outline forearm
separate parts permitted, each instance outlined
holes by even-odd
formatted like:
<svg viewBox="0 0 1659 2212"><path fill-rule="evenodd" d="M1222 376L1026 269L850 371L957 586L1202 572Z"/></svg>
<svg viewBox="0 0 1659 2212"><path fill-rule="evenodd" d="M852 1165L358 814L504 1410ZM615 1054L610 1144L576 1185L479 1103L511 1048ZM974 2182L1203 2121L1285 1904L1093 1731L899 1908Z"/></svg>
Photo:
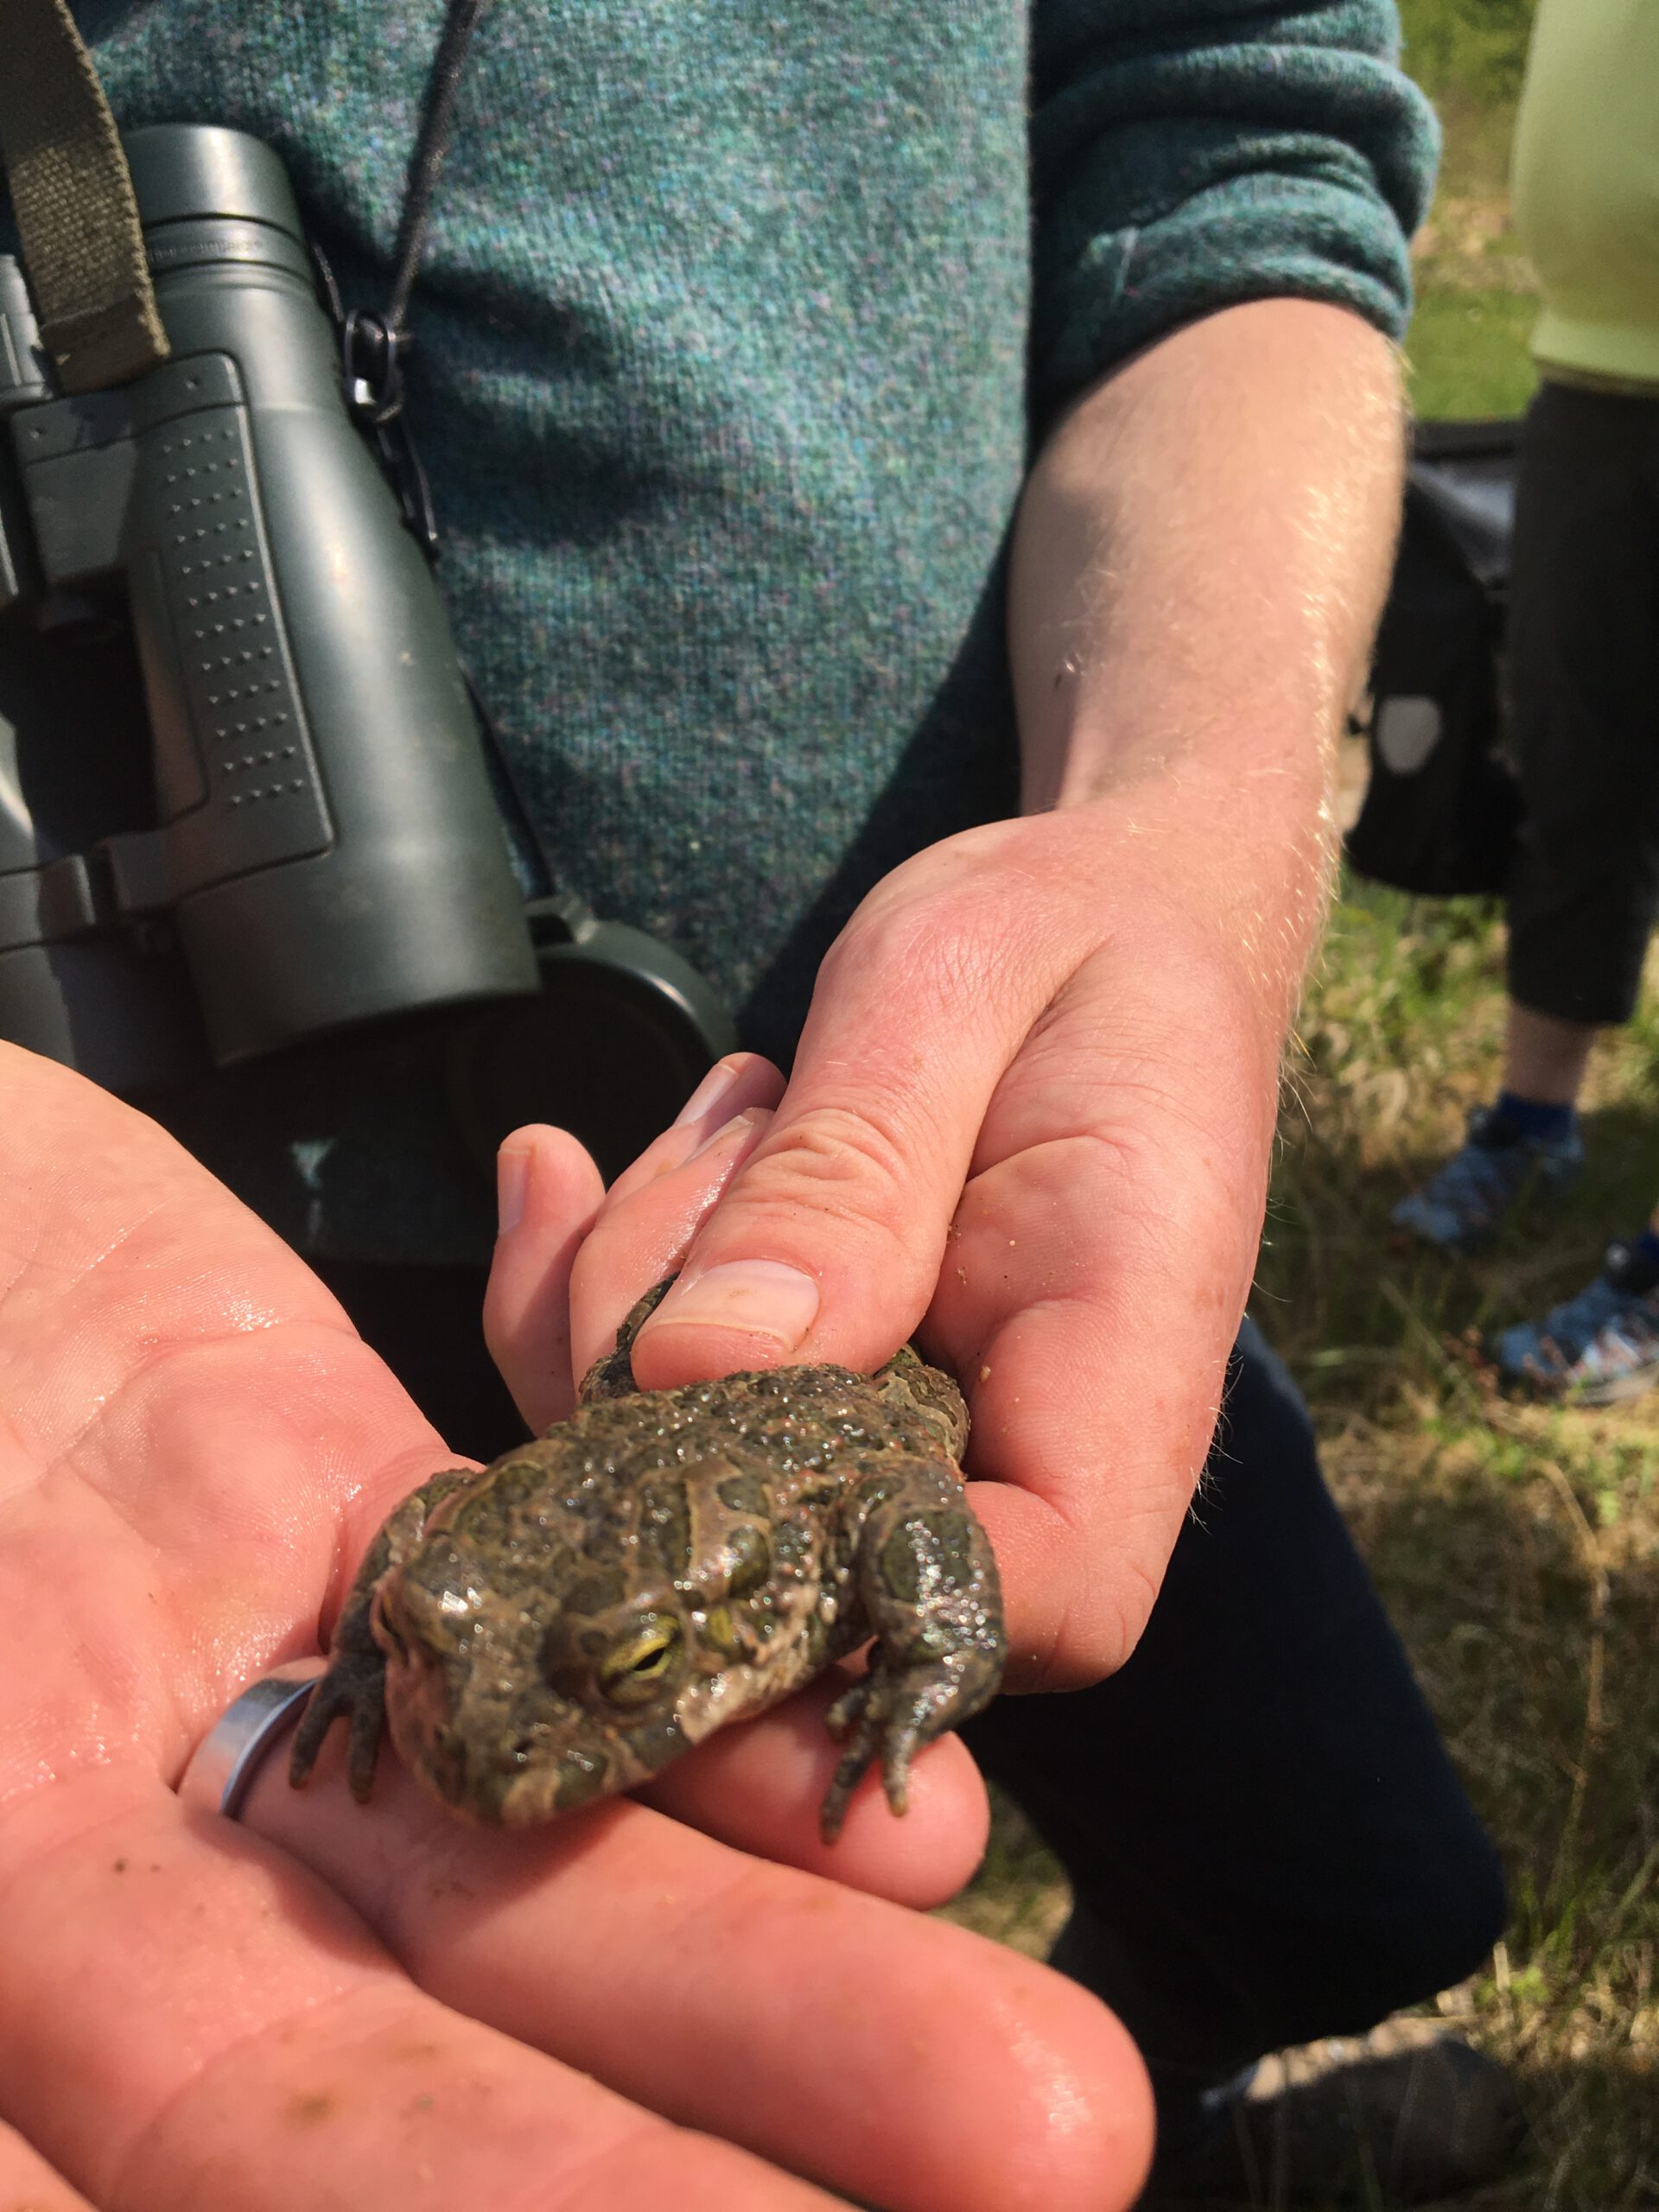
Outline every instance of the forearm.
<svg viewBox="0 0 1659 2212"><path fill-rule="evenodd" d="M1321 915L1333 841L1328 786L1336 736L1360 685L1387 576L1398 510L1403 443L1397 361L1390 344L1345 310L1289 299L1232 308L1179 330L1093 389L1056 427L1034 466L1015 531L1009 628L1023 753L1025 810L1089 808L1098 824L1103 883L1154 854L1162 890L1221 943L1238 950L1269 1051L1276 1052Z"/></svg>

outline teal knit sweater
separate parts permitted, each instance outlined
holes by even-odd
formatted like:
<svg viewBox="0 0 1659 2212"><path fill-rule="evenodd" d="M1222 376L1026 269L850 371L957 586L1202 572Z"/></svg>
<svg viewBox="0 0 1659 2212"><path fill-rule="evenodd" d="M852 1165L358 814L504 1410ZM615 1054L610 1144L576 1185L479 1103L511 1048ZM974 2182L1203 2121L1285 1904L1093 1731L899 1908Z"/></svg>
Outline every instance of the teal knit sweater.
<svg viewBox="0 0 1659 2212"><path fill-rule="evenodd" d="M999 602L1002 546L1033 443L1064 399L1145 342L1218 305L1284 292L1342 303L1397 335L1407 315L1406 232L1421 213L1433 162L1432 118L1394 66L1394 10L1378 0L495 0L469 56L415 304L410 410L447 537L441 580L460 640L562 881L598 910L671 939L724 990L756 1046L785 1055L823 950L865 890L907 852L1013 804L1014 753ZM79 15L120 124L211 120L257 133L278 149L352 300L381 305L442 0L86 0ZM188 1137L296 1242L359 1255L475 1257L488 1246L487 1193L469 1183L419 1059L379 1049L325 1077L270 1069L181 1116Z"/></svg>

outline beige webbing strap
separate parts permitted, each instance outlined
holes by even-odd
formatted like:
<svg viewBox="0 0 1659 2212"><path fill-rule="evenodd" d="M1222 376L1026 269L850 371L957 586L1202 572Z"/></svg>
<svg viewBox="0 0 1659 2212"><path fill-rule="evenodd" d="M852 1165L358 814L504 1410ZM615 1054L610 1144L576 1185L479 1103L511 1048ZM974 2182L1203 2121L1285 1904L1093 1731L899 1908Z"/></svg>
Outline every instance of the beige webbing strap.
<svg viewBox="0 0 1659 2212"><path fill-rule="evenodd" d="M63 388L72 394L125 382L167 358L168 349L150 283L130 177L111 112L65 0L0 0L0 148L43 341L54 358Z"/></svg>

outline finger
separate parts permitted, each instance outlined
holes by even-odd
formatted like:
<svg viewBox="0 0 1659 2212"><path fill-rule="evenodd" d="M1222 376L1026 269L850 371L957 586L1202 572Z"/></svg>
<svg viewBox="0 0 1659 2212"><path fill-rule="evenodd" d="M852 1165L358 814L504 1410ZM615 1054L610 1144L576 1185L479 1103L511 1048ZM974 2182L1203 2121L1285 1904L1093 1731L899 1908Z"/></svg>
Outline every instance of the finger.
<svg viewBox="0 0 1659 2212"><path fill-rule="evenodd" d="M1103 2212L1131 2202L1145 2171L1152 2119L1141 2067L1119 2024L1077 1986L982 1940L790 1868L764 1866L626 1800L536 1834L471 1830L414 1792L407 1778L365 1815L336 1789L327 1800L299 1797L267 1773L245 1815L338 1885L424 1988L688 2126L718 2134L887 2212L1004 2212L1013 2203L1041 2203L1050 2212Z"/></svg>
<svg viewBox="0 0 1659 2212"><path fill-rule="evenodd" d="M0 2202L17 2212L96 2212L89 2201L71 2189L15 2131L0 2125Z"/></svg>
<svg viewBox="0 0 1659 2212"><path fill-rule="evenodd" d="M634 1370L646 1387L663 1387L731 1371L806 1360L832 1360L868 1370L907 1336L927 1306L984 1111L1001 1075L1065 970L1066 949L1035 918L1023 934L1011 933L1003 901L989 900L957 851L916 860L866 902L823 963L791 1077L770 1133L696 1235L676 1285L639 1332ZM987 868L1022 824L1002 824L976 834Z"/></svg>
<svg viewBox="0 0 1659 2212"><path fill-rule="evenodd" d="M156 1783L108 1767L32 1793L0 1827L0 1910L5 1913L7 1966L0 2008L0 2073L9 2116L77 2189L124 2212L290 2212L295 2205L350 2204L355 2212L443 2212L454 2204L487 2204L495 2212L612 2212L618 2204L673 2201L709 2212L806 2212L826 2199L723 2145L680 2133L609 2090L415 1989L357 1916L298 1863L232 1823L188 1812Z"/></svg>
<svg viewBox="0 0 1659 2212"><path fill-rule="evenodd" d="M491 1354L533 1433L568 1416L576 1382L613 1338L616 1326L635 1299L668 1268L635 1281L584 1341L582 1356L572 1357L571 1273L574 1259L602 1208L608 1220L628 1217L627 1200L671 1179L736 1118L753 1108L773 1106L784 1086L778 1071L756 1054L735 1053L717 1063L696 1088L678 1118L615 1180L607 1197L587 1153L566 1133L537 1124L513 1132L497 1157L499 1228L485 1303L484 1328Z"/></svg>
<svg viewBox="0 0 1659 2212"><path fill-rule="evenodd" d="M576 1256L570 1283L572 1348L578 1377L614 1345L619 1325L642 1294L677 1271L698 1228L765 1138L773 1116L766 1107L751 1105L702 1138L683 1160L618 1195L613 1194Z"/></svg>
<svg viewBox="0 0 1659 2212"><path fill-rule="evenodd" d="M1264 1066L1253 1086L1249 1071L1259 1051L1245 1035L1229 1039L1225 1004L1205 996L1206 1042L1229 1077L1211 1089L1190 1081L1191 1039L1163 1028L1180 991L1169 981L1170 1007L1136 1015L1111 977L1085 971L1056 1004L1039 1052L1023 1057L991 1105L926 1330L926 1342L965 1383L973 1418L968 1471L981 1478L974 1499L996 1547L1007 1601L1014 1683L1073 1688L1122 1664L1142 1628L1212 1439L1226 1364L1249 1287L1260 1230L1270 1135L1271 1077Z"/></svg>
<svg viewBox="0 0 1659 2212"><path fill-rule="evenodd" d="M764 1717L718 1732L688 1758L671 1765L642 1796L645 1802L739 1849L810 1871L916 1910L928 1910L949 1900L970 1879L982 1859L988 1834L990 1806L976 1765L957 1736L947 1734L919 1753L912 1767L909 1808L902 1818L893 1815L874 1770L858 1786L837 1841L823 1843L818 1816L841 1752L824 1724L828 1709L848 1680L837 1670Z"/></svg>
<svg viewBox="0 0 1659 2212"><path fill-rule="evenodd" d="M613 1204L677 1166L736 1116L753 1107L775 1109L785 1084L779 1069L760 1055L741 1052L726 1056L702 1079L676 1120L611 1185L608 1198Z"/></svg>
<svg viewBox="0 0 1659 2212"><path fill-rule="evenodd" d="M501 1145L497 1161L499 1233L493 1254L482 1315L486 1345L531 1431L536 1433L568 1414L572 1400L569 1281L576 1251L603 1202L603 1184L597 1167L574 1135L547 1125L529 1125L512 1133Z"/></svg>

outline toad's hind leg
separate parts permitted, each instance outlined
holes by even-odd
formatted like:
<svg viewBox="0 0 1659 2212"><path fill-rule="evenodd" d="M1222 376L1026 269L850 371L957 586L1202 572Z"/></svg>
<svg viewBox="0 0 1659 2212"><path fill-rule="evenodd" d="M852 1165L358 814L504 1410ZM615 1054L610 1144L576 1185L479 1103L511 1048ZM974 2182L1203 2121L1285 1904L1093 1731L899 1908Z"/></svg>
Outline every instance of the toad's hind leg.
<svg viewBox="0 0 1659 2212"><path fill-rule="evenodd" d="M631 1356L632 1344L644 1321L660 1302L677 1277L670 1275L645 1294L626 1315L620 1329L614 1349L597 1360L582 1378L578 1392L578 1403L586 1404L634 1395L639 1389L632 1370Z"/></svg>
<svg viewBox="0 0 1659 2212"><path fill-rule="evenodd" d="M912 1345L906 1344L874 1374L871 1382L892 1414L925 1425L953 1462L959 1462L967 1444L969 1425L966 1406L959 1388L950 1376L925 1363Z"/></svg>
<svg viewBox="0 0 1659 2212"><path fill-rule="evenodd" d="M372 1788L384 1719L385 1658L372 1636L371 1623L375 1591L387 1571L404 1563L423 1535L428 1514L442 1497L477 1479L474 1470L443 1470L409 1496L382 1526L356 1574L334 1632L327 1671L319 1679L296 1731L289 1763L289 1783L297 1789L308 1782L326 1738L337 1719L349 1720L347 1774L352 1794L359 1803L366 1802Z"/></svg>
<svg viewBox="0 0 1659 2212"><path fill-rule="evenodd" d="M952 1474L928 1461L888 1461L883 1477L899 1477L897 1488L869 1510L862 1525L853 1570L859 1597L877 1638L867 1673L831 1708L828 1725L846 1747L821 1809L821 1830L827 1841L838 1835L852 1792L879 1755L887 1796L895 1815L906 1810L910 1764L916 1751L988 1705L1000 1684L1006 1653L999 1581L989 1541Z"/></svg>

